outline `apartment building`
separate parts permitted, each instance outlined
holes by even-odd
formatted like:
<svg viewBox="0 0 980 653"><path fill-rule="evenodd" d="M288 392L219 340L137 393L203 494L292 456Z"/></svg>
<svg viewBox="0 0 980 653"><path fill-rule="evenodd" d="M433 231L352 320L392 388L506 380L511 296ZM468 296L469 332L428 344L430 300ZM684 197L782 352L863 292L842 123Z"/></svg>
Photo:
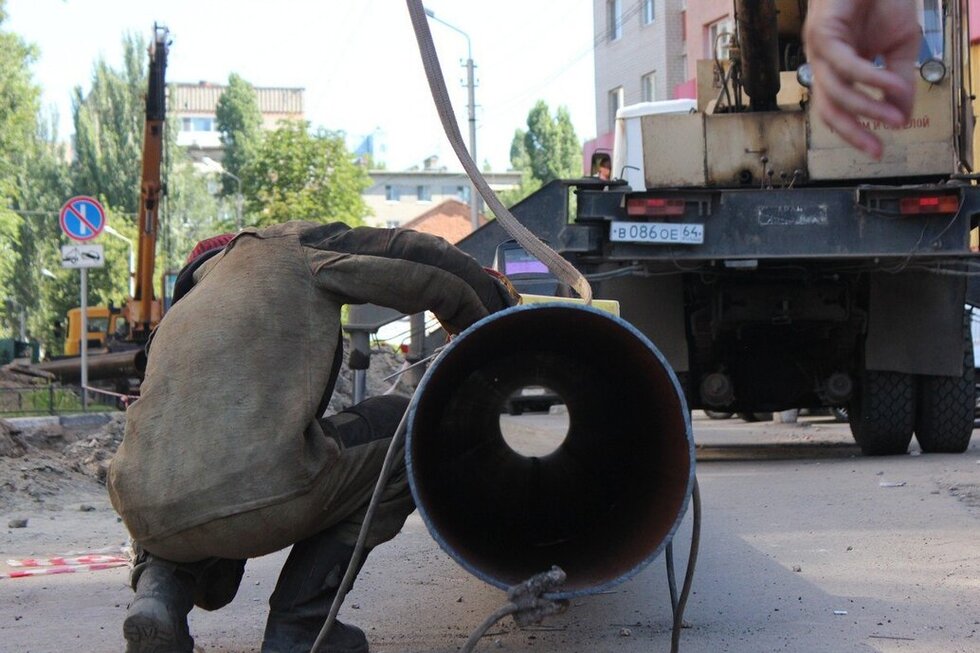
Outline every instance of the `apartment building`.
<svg viewBox="0 0 980 653"><path fill-rule="evenodd" d="M685 81L686 59L684 41L683 0L594 0L595 72L597 135L612 131L616 111L622 106L639 102L672 99L675 86Z"/></svg>
<svg viewBox="0 0 980 653"><path fill-rule="evenodd" d="M170 85L169 114L168 119L175 121L178 127L177 144L188 148L192 158L199 160L206 157L220 162L224 156L217 125L216 110L219 99L228 86L202 81L197 83L176 83ZM304 120L303 98L304 88L255 87L257 105L262 116L262 129L274 130L280 120Z"/></svg>
<svg viewBox="0 0 980 653"><path fill-rule="evenodd" d="M622 106L642 102L695 97L695 73L698 60L712 58L716 46L720 56L727 56L728 35L734 32L733 0L594 0L594 13L596 138L586 144L584 153L586 164L595 150L611 150L613 129L616 111Z"/></svg>
<svg viewBox="0 0 980 653"><path fill-rule="evenodd" d="M425 160L422 166L402 171L376 170L368 171L373 184L361 195L374 214L366 219L367 225L381 227L400 227L424 213L448 200L455 200L468 205L470 196L470 180L463 171L452 172L440 165L437 157L433 156ZM518 186L522 175L516 171L484 173L488 183L495 191L509 190Z"/></svg>

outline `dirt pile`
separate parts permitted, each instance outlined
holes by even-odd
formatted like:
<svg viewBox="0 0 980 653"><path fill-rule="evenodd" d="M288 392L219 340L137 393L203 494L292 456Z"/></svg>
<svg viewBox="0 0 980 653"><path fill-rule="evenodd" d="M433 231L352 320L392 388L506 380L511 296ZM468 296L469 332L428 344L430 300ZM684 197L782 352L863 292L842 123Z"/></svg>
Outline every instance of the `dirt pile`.
<svg viewBox="0 0 980 653"><path fill-rule="evenodd" d="M81 487L104 481L106 467L122 436L124 414L110 415L101 427L91 425L67 428L56 421L47 420L30 422L0 420L0 509L5 511L32 505L36 507L46 506L48 501ZM60 499L50 507L60 509Z"/></svg>
<svg viewBox="0 0 980 653"><path fill-rule="evenodd" d="M64 497L76 494L75 489L104 485L109 462L122 440L125 426L125 413L119 412L101 416L91 415L86 418L41 418L29 420L0 420L0 511L6 512L30 507L60 509ZM404 365L404 357L385 347L372 352L371 365L367 373L367 396L373 396L385 393L397 382L395 378L385 379L396 372ZM353 403L354 374L344 362L328 412L336 412ZM24 387L25 382L36 386L39 379L0 368L0 383L0 387ZM403 381L397 383L393 391L408 397L414 388Z"/></svg>
<svg viewBox="0 0 980 653"><path fill-rule="evenodd" d="M0 368L0 411L10 411L23 410L24 396L33 389L46 387L48 380L45 376L29 373L15 365L5 365Z"/></svg>

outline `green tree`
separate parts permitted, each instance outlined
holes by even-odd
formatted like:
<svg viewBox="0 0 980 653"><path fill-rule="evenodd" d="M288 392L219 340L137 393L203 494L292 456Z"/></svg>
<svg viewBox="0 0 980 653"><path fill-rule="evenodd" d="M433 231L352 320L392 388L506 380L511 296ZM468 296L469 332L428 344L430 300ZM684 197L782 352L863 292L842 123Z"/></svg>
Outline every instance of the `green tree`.
<svg viewBox="0 0 980 653"><path fill-rule="evenodd" d="M32 79L29 67L37 58L37 48L28 44L15 34L0 30L0 168L0 194L5 198L15 197L16 176L32 149L37 122L40 91ZM6 20L5 0L0 0L0 29Z"/></svg>
<svg viewBox="0 0 980 653"><path fill-rule="evenodd" d="M146 59L146 42L138 35L128 34L123 37L123 70L115 70L101 58L95 64L90 92L84 96L80 87L75 88L73 94L73 107L75 158L73 166L74 192L99 198L123 213L133 215L138 211L147 84Z"/></svg>
<svg viewBox="0 0 980 653"><path fill-rule="evenodd" d="M16 35L2 29L6 20L5 1L0 0L0 335L15 334L21 310L27 313L30 332L36 334L38 328L48 317L42 310L44 306L39 288L45 252L53 250L57 227L57 208L64 199L57 197L66 178L65 169L47 138L46 125L40 124L38 109L40 90L33 80L29 68L36 58L37 50ZM45 214L45 209L53 209L53 214Z"/></svg>
<svg viewBox="0 0 980 653"><path fill-rule="evenodd" d="M502 194L504 204L513 204L535 191L543 185L557 179L582 176L582 146L577 137L567 107L560 106L552 117L547 102L539 100L530 111L527 118L527 129L516 129L510 152L512 168L522 172L522 181L518 189Z"/></svg>
<svg viewBox="0 0 980 653"><path fill-rule="evenodd" d="M229 77L228 86L219 98L216 109L217 126L224 149L223 165L228 172L239 177L250 159L254 154L261 139L261 116L254 88L237 74L233 72ZM224 175L222 181L223 195L232 195L237 192L237 185L234 179Z"/></svg>
<svg viewBox="0 0 980 653"><path fill-rule="evenodd" d="M19 240L21 257L18 263L18 291L20 300L27 311L28 332L50 348L54 341L54 321L70 306L61 299L74 294L74 303L78 302L78 274L54 280L47 275L54 271L60 271L60 246L64 240L57 217L60 207L71 194L71 182L64 147L56 144L55 118L41 117L31 153L26 161L18 185L17 198L13 204L24 218Z"/></svg>
<svg viewBox="0 0 980 653"><path fill-rule="evenodd" d="M163 264L167 270L176 270L183 266L187 255L199 241L220 233L234 230L235 218L234 214L223 216L219 214L219 204L217 199L209 190L210 180L196 171L188 157L184 157L180 162L175 162L168 175L168 200L166 213L168 220L166 232L167 240L164 246L165 259Z"/></svg>
<svg viewBox="0 0 980 653"><path fill-rule="evenodd" d="M276 130L265 135L253 159L243 171L242 180L248 199L248 210L253 223L260 225L274 224L293 219L320 221L340 220L352 225L362 224L362 218L370 213L360 194L371 184L366 169L354 163L352 154L347 150L342 134L321 129L311 134L306 121L283 121Z"/></svg>

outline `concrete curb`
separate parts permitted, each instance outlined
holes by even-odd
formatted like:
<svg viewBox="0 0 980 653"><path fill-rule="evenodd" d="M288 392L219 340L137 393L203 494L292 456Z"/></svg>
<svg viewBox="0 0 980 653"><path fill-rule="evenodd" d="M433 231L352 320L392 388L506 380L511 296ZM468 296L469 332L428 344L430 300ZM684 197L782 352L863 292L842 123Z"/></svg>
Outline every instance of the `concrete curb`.
<svg viewBox="0 0 980 653"><path fill-rule="evenodd" d="M70 415L0 418L0 420L5 422L15 429L20 430L42 428L40 427L60 425L64 427L98 427L110 422L112 413L85 413Z"/></svg>

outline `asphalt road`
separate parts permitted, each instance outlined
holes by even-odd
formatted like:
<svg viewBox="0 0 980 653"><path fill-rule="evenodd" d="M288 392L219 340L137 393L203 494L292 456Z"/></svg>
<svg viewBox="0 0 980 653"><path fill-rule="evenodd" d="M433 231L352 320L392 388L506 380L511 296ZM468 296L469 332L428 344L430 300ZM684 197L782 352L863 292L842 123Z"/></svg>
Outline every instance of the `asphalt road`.
<svg viewBox="0 0 980 653"><path fill-rule="evenodd" d="M980 652L980 437L964 455L917 455L882 458L861 458L846 427L826 418L804 418L794 424L709 420L697 413L694 420L703 511L701 550L680 644L680 652ZM436 546L416 512L400 536L372 553L340 615L366 629L374 651L385 653L456 652L474 628L505 600L504 593L468 575ZM130 594L122 568L90 573L0 581L0 650L7 652L122 651L120 625ZM574 600L567 613L521 631L508 619L495 626L476 651L601 652L670 651L670 607L662 558L632 579L603 594ZM194 610L190 625L200 651L234 653L259 650L266 604L284 555L280 553L250 562L238 598L228 607L212 614ZM104 501L96 510L69 521L39 525L52 530L42 556L118 542L125 536ZM526 434L532 427L552 432L562 429L562 415L531 414L513 418L510 427ZM674 540L679 566L686 563L692 521L689 514ZM19 551L8 537L3 558Z"/></svg>

